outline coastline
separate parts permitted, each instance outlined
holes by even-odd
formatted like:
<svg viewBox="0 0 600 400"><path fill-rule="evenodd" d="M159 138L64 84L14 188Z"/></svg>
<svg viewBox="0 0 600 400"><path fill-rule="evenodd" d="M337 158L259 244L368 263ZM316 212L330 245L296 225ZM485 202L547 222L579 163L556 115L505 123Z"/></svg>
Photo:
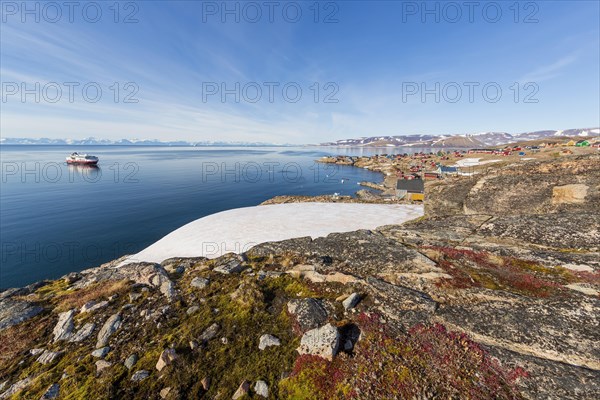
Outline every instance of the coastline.
<svg viewBox="0 0 600 400"><path fill-rule="evenodd" d="M419 373L403 376L394 396L414 396L426 389L449 396L475 390L480 398L595 398L600 392L600 365L597 354L600 295L600 204L598 154L590 154L485 166L480 175L445 179L428 183L424 217L379 228L261 243L239 254L225 254L213 259L173 257L158 263L139 262L122 266L121 259L58 279L0 293L0 397L40 397L52 388L63 394L100 398L108 392L120 397L175 398L188 396L231 397L241 389L253 395L255 386L265 384L274 397L288 398L299 392L330 396L347 386L367 392L379 384L365 370L386 373L380 366L388 362ZM331 380L331 368L337 368L339 380L315 393L318 382ZM440 374L461 383L458 387L446 385ZM451 364L439 364L442 359L454 360Z"/></svg>

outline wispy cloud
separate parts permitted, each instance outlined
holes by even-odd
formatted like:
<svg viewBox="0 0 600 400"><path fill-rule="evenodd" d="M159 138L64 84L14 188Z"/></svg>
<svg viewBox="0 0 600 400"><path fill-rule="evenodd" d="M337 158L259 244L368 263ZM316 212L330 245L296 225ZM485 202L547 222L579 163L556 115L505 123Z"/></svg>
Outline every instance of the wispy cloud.
<svg viewBox="0 0 600 400"><path fill-rule="evenodd" d="M550 64L542 66L528 73L522 77L518 80L520 83L533 82L537 83L550 80L559 77L564 71L568 66L572 64L578 60L578 55L574 53L561 58Z"/></svg>

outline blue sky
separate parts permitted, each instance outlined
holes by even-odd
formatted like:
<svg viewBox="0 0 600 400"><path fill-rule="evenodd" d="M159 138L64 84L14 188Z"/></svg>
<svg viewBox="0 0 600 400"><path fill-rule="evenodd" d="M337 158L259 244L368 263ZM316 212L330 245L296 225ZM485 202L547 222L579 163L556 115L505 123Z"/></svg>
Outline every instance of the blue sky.
<svg viewBox="0 0 600 400"><path fill-rule="evenodd" d="M528 2L478 2L471 15L465 2L371 2L351 1L325 2L275 2L271 21L266 3L179 1L120 2L115 23L115 9L112 2L78 3L74 11L59 3L61 18L44 2L28 2L29 15L19 2L2 2L1 47L2 112L1 129L2 137L99 138L136 138L170 140L263 141L281 143L313 143L358 136L469 133L488 131L525 132L535 130L600 126L600 1L550 1ZM99 101L93 102L96 83L103 90ZM137 103L124 103L126 94L134 92ZM76 82L71 101L65 82ZM39 103L32 93L23 95L22 87L40 93ZM93 83L85 99L82 86ZM231 91L221 98L221 85ZM103 14L96 19L96 5ZM269 100L269 87L273 87L273 97Z"/></svg>

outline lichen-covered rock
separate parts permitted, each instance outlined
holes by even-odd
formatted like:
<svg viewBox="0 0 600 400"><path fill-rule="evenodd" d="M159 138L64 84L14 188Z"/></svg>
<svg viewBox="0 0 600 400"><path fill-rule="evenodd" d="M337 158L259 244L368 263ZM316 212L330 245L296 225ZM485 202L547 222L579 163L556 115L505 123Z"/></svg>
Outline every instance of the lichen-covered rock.
<svg viewBox="0 0 600 400"><path fill-rule="evenodd" d="M214 271L224 274L233 274L241 272L244 268L242 264L241 260L236 259L232 259L232 260L226 262L222 264L218 265L214 268Z"/></svg>
<svg viewBox="0 0 600 400"><path fill-rule="evenodd" d="M42 307L26 301L18 300L7 297L0 300L0 330L2 330L25 321L37 315L43 311Z"/></svg>
<svg viewBox="0 0 600 400"><path fill-rule="evenodd" d="M299 354L308 354L318 356L331 361L338 351L339 347L340 335L338 329L331 324L327 324L319 328L313 329L307 332L302 336L300 346L297 350Z"/></svg>
<svg viewBox="0 0 600 400"><path fill-rule="evenodd" d="M595 154L554 160L512 164L504 167L492 169L489 173L459 179L448 182L440 182L426 187L425 213L429 216L436 216L466 214L508 215L541 214L567 212L572 213L583 211L589 214L598 214L600 210L600 189L597 184L600 179L600 156Z"/></svg>
<svg viewBox="0 0 600 400"><path fill-rule="evenodd" d="M329 317L329 313L322 300L311 298L304 298L302 299L294 299L289 301L287 305L287 310L294 318L300 332L303 333L311 329L313 329L325 323Z"/></svg>
<svg viewBox="0 0 600 400"><path fill-rule="evenodd" d="M199 339L200 342L207 342L215 338L217 335L219 331L220 327L217 323L213 323L206 329L203 332L200 336Z"/></svg>
<svg viewBox="0 0 600 400"><path fill-rule="evenodd" d="M96 372L99 373L100 373L108 368L112 366L112 363L104 360L99 360L95 362L96 368Z"/></svg>

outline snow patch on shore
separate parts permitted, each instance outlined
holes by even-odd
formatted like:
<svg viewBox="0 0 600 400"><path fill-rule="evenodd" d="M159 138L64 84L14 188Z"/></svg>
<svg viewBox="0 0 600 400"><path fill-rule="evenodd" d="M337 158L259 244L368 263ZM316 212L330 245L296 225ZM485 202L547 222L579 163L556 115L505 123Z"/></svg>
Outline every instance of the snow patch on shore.
<svg viewBox="0 0 600 400"><path fill-rule="evenodd" d="M347 232L362 229L374 229L380 226L391 224L398 224L423 216L423 207L419 205L340 203L290 203L233 209L206 216L196 220L174 231L140 252L128 258L120 266L134 262L150 262L159 263L171 257L200 257L215 258L229 252L241 253L260 243L309 236L313 238L322 237L335 232Z"/></svg>

